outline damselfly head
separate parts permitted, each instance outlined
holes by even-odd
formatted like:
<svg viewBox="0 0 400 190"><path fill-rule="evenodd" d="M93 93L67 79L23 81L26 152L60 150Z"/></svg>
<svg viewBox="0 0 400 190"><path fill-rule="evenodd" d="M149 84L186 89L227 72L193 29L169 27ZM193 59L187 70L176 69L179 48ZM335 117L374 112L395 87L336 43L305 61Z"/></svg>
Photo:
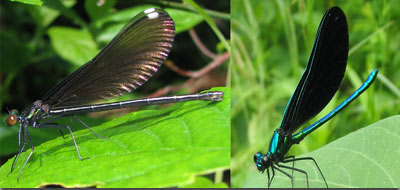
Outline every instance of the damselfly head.
<svg viewBox="0 0 400 190"><path fill-rule="evenodd" d="M259 152L254 155L254 161L257 167L257 168L260 172L264 172L266 168L268 168L270 164L268 163L270 162L269 158L265 155L263 155L263 154Z"/></svg>
<svg viewBox="0 0 400 190"><path fill-rule="evenodd" d="M6 118L6 122L8 125L10 127L14 125L18 122L18 111L15 109L11 109L13 110L9 111L9 115L7 119Z"/></svg>

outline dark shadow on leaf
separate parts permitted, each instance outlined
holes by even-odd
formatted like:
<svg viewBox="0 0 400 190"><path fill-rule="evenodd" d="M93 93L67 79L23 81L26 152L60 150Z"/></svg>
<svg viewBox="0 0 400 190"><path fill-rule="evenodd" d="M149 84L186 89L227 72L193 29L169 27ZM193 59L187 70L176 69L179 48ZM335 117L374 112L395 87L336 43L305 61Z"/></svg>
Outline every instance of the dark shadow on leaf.
<svg viewBox="0 0 400 190"><path fill-rule="evenodd" d="M70 187L64 186L60 184L45 184L47 185L42 185L38 187L40 188L72 188ZM97 186L88 186L86 187L71 187L74 188L97 188Z"/></svg>
<svg viewBox="0 0 400 190"><path fill-rule="evenodd" d="M216 102L210 102L205 104L197 104L189 108L185 108L183 112L174 116L170 116L170 114L179 109L181 106L177 107L173 106L163 109L162 113L158 113L153 115L147 116L129 121L103 130L98 133L105 138L109 138L115 135L132 132L133 131L142 130L168 120L179 118L186 114L203 109L207 109L214 106ZM76 157L75 159L79 160L75 149L73 140L72 140L71 136L66 136L65 139L60 138L63 142L61 145L53 146L37 157L33 156L30 161L30 163L37 159L41 160L42 157L50 155L54 156L65 152L69 152L73 151ZM103 140L97 137L92 133L90 132L86 134L81 136L74 136L78 147L85 142L96 139ZM80 152L83 160L91 159L89 157L85 157L85 153L80 148ZM64 148L65 150L61 151L59 150ZM151 112L147 114L152 114Z"/></svg>
<svg viewBox="0 0 400 190"><path fill-rule="evenodd" d="M120 130L122 127L127 128L129 127L127 126L134 126L136 127L131 127L131 129L127 131L133 131L142 130L148 127L151 127L148 125L143 125L141 126L138 124L149 120L154 120L158 118L162 118L166 117L175 110L170 110L170 111L163 113L155 115L149 116L131 121L121 124L114 126L104 130L110 133L110 131L115 132L120 132L118 133L112 133L114 134L118 134L122 132L126 132L126 130Z"/></svg>
<svg viewBox="0 0 400 190"><path fill-rule="evenodd" d="M201 109L209 108L211 103L212 104L216 104L213 102L210 103L201 105L197 105L191 108L185 108L184 112L178 115L172 117L172 116L169 115L181 107L176 108L171 106L171 107L165 109L166 111L160 114L149 116L147 116L142 118L134 119L131 121L111 127L107 129L106 129L102 131L107 131L107 133L111 135L106 135L107 137L111 137L111 136L134 131L146 129L146 128L157 125L159 123L167 121L165 120L175 119L180 117L191 112L200 110ZM150 121L150 123L147 122Z"/></svg>

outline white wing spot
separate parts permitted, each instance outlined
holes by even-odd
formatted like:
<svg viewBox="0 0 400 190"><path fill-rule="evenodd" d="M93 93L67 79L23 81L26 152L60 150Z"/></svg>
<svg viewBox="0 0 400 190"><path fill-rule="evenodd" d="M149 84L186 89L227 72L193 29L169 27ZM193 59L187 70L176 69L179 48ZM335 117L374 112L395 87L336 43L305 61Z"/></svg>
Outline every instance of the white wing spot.
<svg viewBox="0 0 400 190"><path fill-rule="evenodd" d="M148 14L155 11L155 8L149 8L145 10L144 9L144 13Z"/></svg>
<svg viewBox="0 0 400 190"><path fill-rule="evenodd" d="M159 17L159 14L157 12L153 12L147 15L149 19L155 19Z"/></svg>

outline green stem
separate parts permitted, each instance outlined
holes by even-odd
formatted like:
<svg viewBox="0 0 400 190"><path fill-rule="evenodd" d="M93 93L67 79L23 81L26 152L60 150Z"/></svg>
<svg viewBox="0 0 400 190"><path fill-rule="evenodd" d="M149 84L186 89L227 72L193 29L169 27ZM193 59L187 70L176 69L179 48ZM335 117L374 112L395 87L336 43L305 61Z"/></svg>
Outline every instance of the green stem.
<svg viewBox="0 0 400 190"><path fill-rule="evenodd" d="M197 12L196 9L183 3L180 3L167 1L160 0L162 1L146 0L141 0L141 2L155 4L166 6L170 7L175 8L186 10L194 12ZM230 20L230 14L216 11L213 10L203 9L207 14L215 18L223 19L224 20Z"/></svg>
<svg viewBox="0 0 400 190"><path fill-rule="evenodd" d="M231 48L228 42L220 31L212 18L197 4L192 0L184 0L184 2L193 7L199 14L203 16L203 17L207 23L211 28L214 32L218 38L222 43L225 47L225 48L229 53L231 52Z"/></svg>
<svg viewBox="0 0 400 190"><path fill-rule="evenodd" d="M361 41L359 42L355 45L349 50L348 56L352 55L354 52L365 44L375 36L379 34L379 33L383 31L388 27L390 26L395 22L391 21L387 23L379 29Z"/></svg>

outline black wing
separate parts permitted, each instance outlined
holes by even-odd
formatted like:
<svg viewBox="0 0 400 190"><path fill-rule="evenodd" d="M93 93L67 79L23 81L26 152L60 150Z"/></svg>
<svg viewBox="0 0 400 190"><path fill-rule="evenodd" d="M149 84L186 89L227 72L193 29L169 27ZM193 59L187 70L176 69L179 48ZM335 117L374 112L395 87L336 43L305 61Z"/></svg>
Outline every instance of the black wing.
<svg viewBox="0 0 400 190"><path fill-rule="evenodd" d="M349 43L348 36L348 30L346 18L342 10L338 7L329 8L322 19L318 29L312 50L308 63L299 83L286 108L281 125L281 130L290 134L298 129L303 124L321 111L330 101L339 87L345 72L348 56Z"/></svg>
<svg viewBox="0 0 400 190"><path fill-rule="evenodd" d="M165 60L173 44L175 34L173 21L167 13L160 9L151 8L144 11L133 18L124 27L113 39L109 44L105 47L90 61L68 76L51 89L43 98L42 102L52 107L79 105L85 104L115 97L131 91L139 87L151 77L158 69Z"/></svg>

